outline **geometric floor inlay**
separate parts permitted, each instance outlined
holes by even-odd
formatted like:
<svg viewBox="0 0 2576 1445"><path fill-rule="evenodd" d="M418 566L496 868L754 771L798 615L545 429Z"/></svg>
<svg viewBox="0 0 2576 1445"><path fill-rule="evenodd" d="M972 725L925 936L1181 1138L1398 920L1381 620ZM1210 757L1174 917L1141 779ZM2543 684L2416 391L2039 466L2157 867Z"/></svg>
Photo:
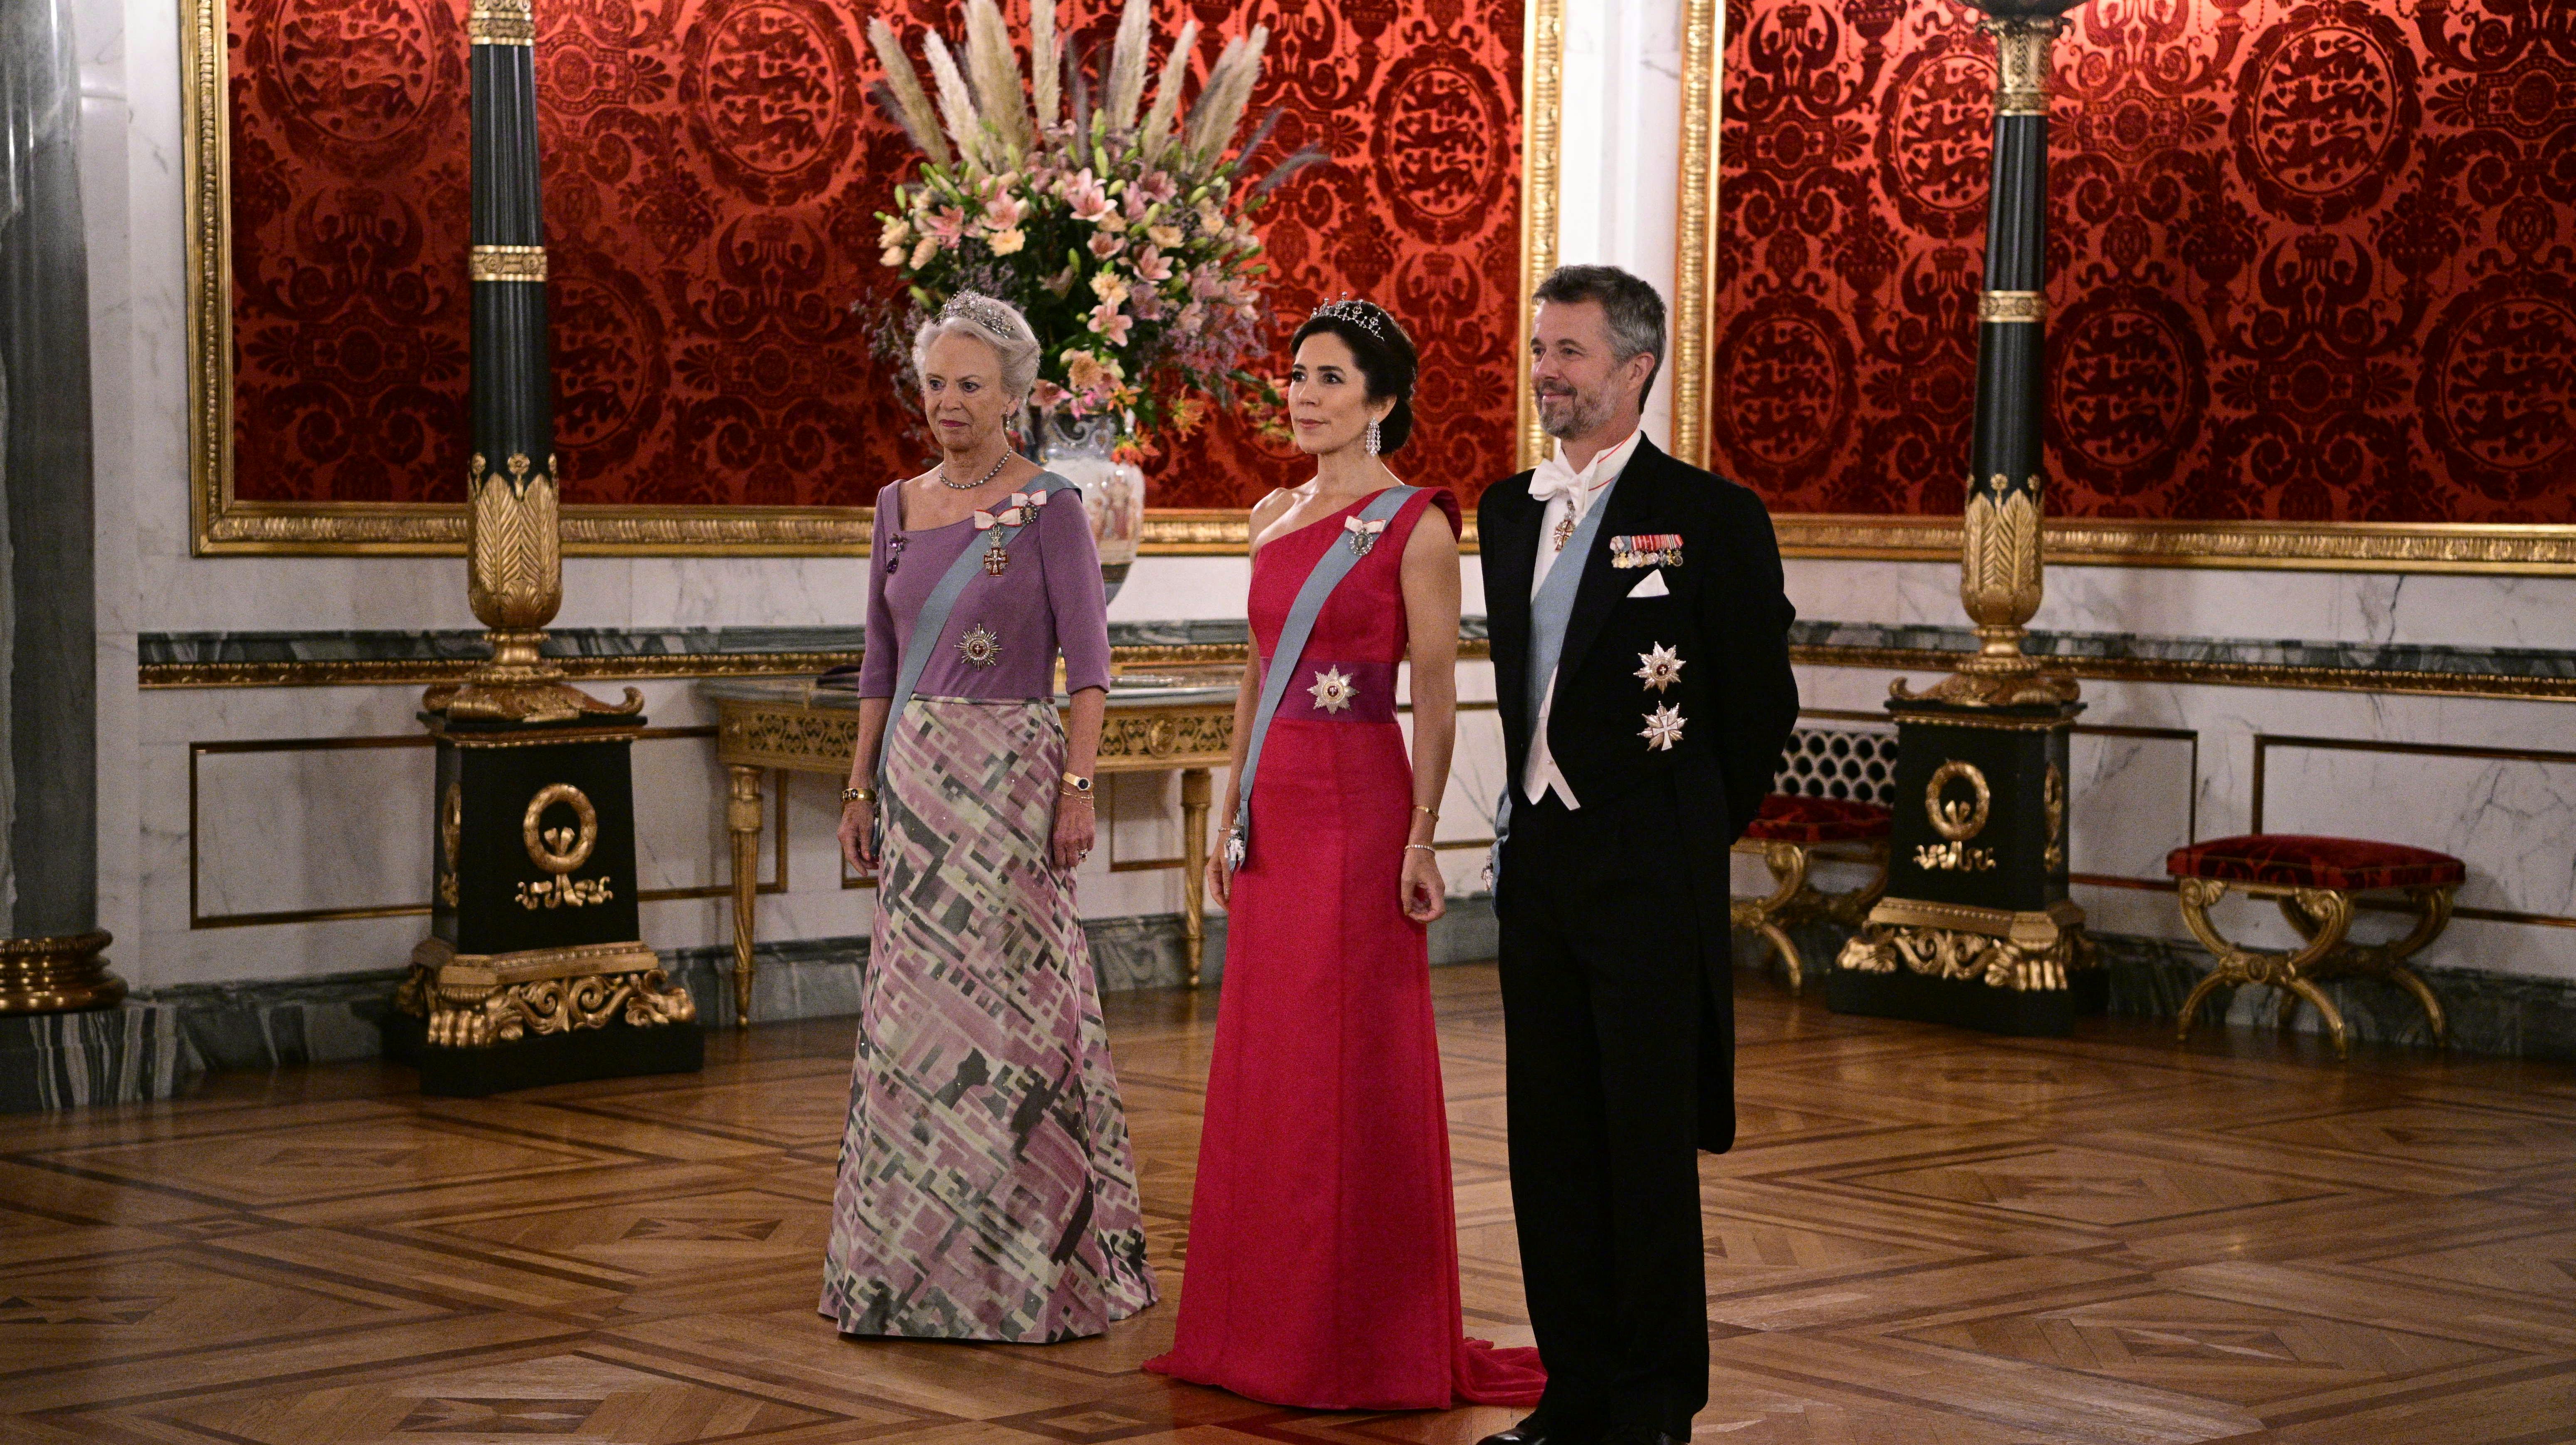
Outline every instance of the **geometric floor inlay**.
<svg viewBox="0 0 2576 1445"><path fill-rule="evenodd" d="M1175 1383L1139 1368L1169 1346L1178 1308L1216 999L1172 990L1104 997L1163 1302L1093 1339L1049 1347L842 1340L816 1312L855 1027L844 1018L709 1033L704 1073L568 1085L483 1099L422 1099L404 1072L371 1063L211 1081L202 1100L11 1119L0 1137L0 1442L261 1445L624 1441L645 1445L1468 1445L1516 1418L1500 1407L1320 1416ZM2070 1040L2010 1039L1841 1015L1748 973L1737 980L1738 1149L1700 1160L1713 1373L1696 1445L2475 1445L2567 1439L2576 1363L2576 1075L2357 1045L2351 1064L2304 1062L2267 1033L2207 1026L2180 1052L2164 1027L2088 1018ZM1502 1008L1490 965L1433 971L1458 1214L1461 1302L1472 1334L1530 1344L1509 1190Z"/></svg>

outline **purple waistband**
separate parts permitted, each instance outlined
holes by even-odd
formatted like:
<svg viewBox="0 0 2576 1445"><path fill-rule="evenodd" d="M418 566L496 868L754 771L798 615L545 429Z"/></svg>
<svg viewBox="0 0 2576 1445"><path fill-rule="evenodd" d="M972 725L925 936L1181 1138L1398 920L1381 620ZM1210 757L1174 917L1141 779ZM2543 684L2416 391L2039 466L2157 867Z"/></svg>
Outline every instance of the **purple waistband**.
<svg viewBox="0 0 2576 1445"><path fill-rule="evenodd" d="M1340 662L1309 658L1301 661L1285 692L1275 715L1278 721L1308 721L1382 723L1396 720L1396 662Z"/></svg>

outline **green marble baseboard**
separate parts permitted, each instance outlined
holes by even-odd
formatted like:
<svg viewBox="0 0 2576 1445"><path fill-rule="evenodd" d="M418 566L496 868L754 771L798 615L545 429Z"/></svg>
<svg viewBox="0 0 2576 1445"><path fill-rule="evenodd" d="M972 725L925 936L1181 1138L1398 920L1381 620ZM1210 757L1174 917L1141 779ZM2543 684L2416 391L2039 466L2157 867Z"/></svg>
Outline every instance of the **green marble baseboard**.
<svg viewBox="0 0 2576 1445"><path fill-rule="evenodd" d="M2576 1062L2576 982L2469 969L2424 966L2418 969L2445 1010L2452 1052L2522 1060ZM2176 1018L2183 1000L2215 961L2194 942L2111 934L2092 934L2108 987L2108 1011L2112 1016L2162 1021ZM2422 1013L2411 996L2393 985L2369 978L2343 978L2323 985L2346 1021L2349 1038L2356 1043L2425 1046L2430 1042ZM2237 1026L2272 1026L2276 992L2260 986L2221 991L2204 1004L2196 1029L2212 1027L2218 1018ZM1850 931L1829 923L1812 923L1793 930L1811 981L1821 977ZM1757 938L1740 932L1735 936L1736 966L1781 976L1780 968ZM2291 1026L2311 1033L2321 1028L2315 1010L2301 1008Z"/></svg>

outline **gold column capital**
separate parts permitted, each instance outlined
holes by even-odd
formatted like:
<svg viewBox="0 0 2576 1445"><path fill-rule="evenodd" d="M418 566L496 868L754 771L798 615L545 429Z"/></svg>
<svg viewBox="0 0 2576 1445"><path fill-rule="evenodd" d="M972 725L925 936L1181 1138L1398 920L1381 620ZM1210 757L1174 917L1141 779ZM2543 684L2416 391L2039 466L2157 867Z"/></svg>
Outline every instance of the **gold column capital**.
<svg viewBox="0 0 2576 1445"><path fill-rule="evenodd" d="M506 45L533 46L535 39L533 0L474 0L467 19L467 35L471 45Z"/></svg>
<svg viewBox="0 0 2576 1445"><path fill-rule="evenodd" d="M2054 16L1984 20L1980 27L1996 38L1998 49L1998 80L1995 107L1999 115L2045 115L2048 101L2048 74L2051 43L2062 27L2062 21Z"/></svg>

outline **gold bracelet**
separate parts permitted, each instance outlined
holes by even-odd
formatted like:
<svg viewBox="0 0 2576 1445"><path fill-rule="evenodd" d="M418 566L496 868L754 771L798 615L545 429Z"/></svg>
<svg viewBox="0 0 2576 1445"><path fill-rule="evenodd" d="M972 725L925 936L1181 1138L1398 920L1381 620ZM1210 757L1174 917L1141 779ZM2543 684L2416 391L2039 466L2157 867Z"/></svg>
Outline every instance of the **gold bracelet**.
<svg viewBox="0 0 2576 1445"><path fill-rule="evenodd" d="M872 804L878 799L874 789L850 785L842 790L842 799L846 805L853 802L864 802Z"/></svg>
<svg viewBox="0 0 2576 1445"><path fill-rule="evenodd" d="M1409 843L1404 847L1408 851L1418 849L1422 851L1431 852L1436 856L1437 850L1433 845L1420 843Z"/></svg>
<svg viewBox="0 0 2576 1445"><path fill-rule="evenodd" d="M1427 806L1417 804L1413 806L1415 812L1428 815L1436 822L1440 816L1437 811Z"/></svg>

